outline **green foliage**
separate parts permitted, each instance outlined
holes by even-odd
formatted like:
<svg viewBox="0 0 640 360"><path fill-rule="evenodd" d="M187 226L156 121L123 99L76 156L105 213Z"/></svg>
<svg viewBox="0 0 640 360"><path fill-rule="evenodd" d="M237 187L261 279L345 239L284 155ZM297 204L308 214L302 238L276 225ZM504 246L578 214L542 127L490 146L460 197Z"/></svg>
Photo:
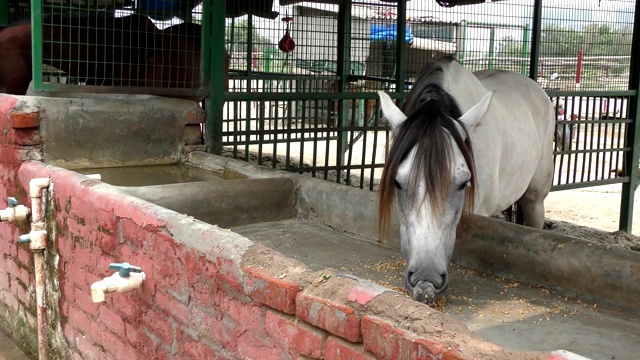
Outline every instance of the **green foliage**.
<svg viewBox="0 0 640 360"><path fill-rule="evenodd" d="M565 27L555 24L544 25L541 35L540 52L543 57L576 57L579 51L583 50L585 56L627 56L631 54L632 26L628 26L616 29L607 24L587 24L580 30ZM497 44L497 52L499 56L521 56L523 43L518 42L511 36L506 36Z"/></svg>
<svg viewBox="0 0 640 360"><path fill-rule="evenodd" d="M594 56L625 56L630 55L631 51L632 32L633 30L630 25L616 31L606 24L598 26L595 23L584 27L582 32L584 37L583 48L585 55Z"/></svg>
<svg viewBox="0 0 640 360"><path fill-rule="evenodd" d="M251 28L251 39L249 39L249 23L246 21L240 21L234 24L233 28L227 26L225 37L226 43L231 45L235 51L247 51L251 52L255 49L263 53L267 47L270 47L272 51L276 51L276 45L267 38L261 35L256 28Z"/></svg>
<svg viewBox="0 0 640 360"><path fill-rule="evenodd" d="M521 42L517 42L512 36L505 36L497 45L496 53L500 56L505 57L517 57L522 56L523 45Z"/></svg>

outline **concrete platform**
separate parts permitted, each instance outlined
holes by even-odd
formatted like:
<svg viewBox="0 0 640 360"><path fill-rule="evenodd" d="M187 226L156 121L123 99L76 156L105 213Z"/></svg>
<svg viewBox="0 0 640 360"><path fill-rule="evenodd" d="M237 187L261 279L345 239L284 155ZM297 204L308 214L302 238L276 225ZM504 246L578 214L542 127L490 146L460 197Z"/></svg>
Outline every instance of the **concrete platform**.
<svg viewBox="0 0 640 360"><path fill-rule="evenodd" d="M454 266L451 272L451 286L444 304L439 310L456 315L464 324L477 334L497 344L516 350L552 351L558 349L568 350L595 360L635 360L640 352L640 318L607 310L569 298L555 295L546 290L527 286L517 282L503 279ZM330 228L302 220L286 220L276 222L260 223L234 227L230 230L245 236L253 241L267 246L304 263L313 270L331 268L344 271L391 288L400 289L404 265L399 250L378 245L343 233L339 233Z"/></svg>

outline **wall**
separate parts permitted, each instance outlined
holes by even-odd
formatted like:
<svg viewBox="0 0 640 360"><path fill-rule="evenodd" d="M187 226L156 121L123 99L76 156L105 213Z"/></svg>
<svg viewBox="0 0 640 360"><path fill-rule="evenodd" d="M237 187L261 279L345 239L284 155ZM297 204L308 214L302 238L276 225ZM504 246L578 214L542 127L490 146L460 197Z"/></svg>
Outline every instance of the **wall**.
<svg viewBox="0 0 640 360"><path fill-rule="evenodd" d="M24 164L19 171L20 183L27 183L30 178L49 176L53 181L52 199L55 205L55 249L58 254L57 272L62 298L59 303L61 328L67 344L65 356L71 359L117 358L138 359L164 358L189 359L219 358L287 359L318 358L332 359L397 357L458 359L475 358L481 351L497 359L544 359L544 354L513 353L477 338L452 318L397 294L329 271L313 273L300 264L224 229L202 223L127 195L119 190L69 171L33 162ZM148 276L140 293L108 295L106 303L92 304L89 288L92 283L111 273L107 268L109 263L123 261L141 266ZM427 334L416 333L408 329L431 329Z"/></svg>
<svg viewBox="0 0 640 360"><path fill-rule="evenodd" d="M34 299L33 260L27 246L18 245L18 236L29 231L28 226L24 225L19 228L13 225L2 222L0 226L0 253L1 257L0 276L0 326L12 333L12 337L25 352L31 356L37 353L36 318L36 313ZM41 143L37 129L39 122L37 114L20 111L25 104L18 97L0 95L0 126L2 130L0 146L0 198L4 200L0 206L4 207L4 201L8 196L15 196L24 204L26 194L17 177L17 171L21 163L28 160L37 160L41 158Z"/></svg>
<svg viewBox="0 0 640 360"><path fill-rule="evenodd" d="M0 125L4 130L0 152L1 195L17 195L25 203L25 185L34 177L51 177L45 217L49 220L50 246L47 251L48 329L52 359L331 359L468 359L486 357L497 359L565 359L563 354L523 353L511 352L476 337L453 318L399 294L330 270L313 273L301 264L225 229L206 224L131 196L116 188L61 168L28 159L25 155L38 150L38 143L23 145L25 139L37 138L36 122L26 129L19 127L21 116L13 97L0 96ZM27 246L16 243L17 234L28 230L2 223L0 227L0 251L5 266L0 267L0 323L30 356L35 357L35 330L32 258ZM107 270L109 263L125 261L142 267L147 276L141 291L125 294L108 294L106 302L97 305L91 301L89 285L112 273Z"/></svg>

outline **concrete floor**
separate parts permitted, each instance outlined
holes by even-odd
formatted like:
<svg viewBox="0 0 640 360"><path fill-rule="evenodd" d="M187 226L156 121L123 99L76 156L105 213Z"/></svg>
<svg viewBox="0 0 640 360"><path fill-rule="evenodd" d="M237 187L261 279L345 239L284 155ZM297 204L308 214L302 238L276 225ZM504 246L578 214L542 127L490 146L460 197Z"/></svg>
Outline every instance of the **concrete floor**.
<svg viewBox="0 0 640 360"><path fill-rule="evenodd" d="M500 345L516 350L551 351L561 349L571 351L594 360L634 360L640 357L640 319L567 298L551 294L545 290L502 279L453 266L451 272L451 286L441 311L456 315L462 323L478 335ZM346 234L337 233L329 228L297 220L286 220L273 223L261 223L236 227L231 230L243 235L255 242L263 244L304 263L313 271L328 268L346 271L365 279L399 290L404 265L399 251L357 239Z"/></svg>

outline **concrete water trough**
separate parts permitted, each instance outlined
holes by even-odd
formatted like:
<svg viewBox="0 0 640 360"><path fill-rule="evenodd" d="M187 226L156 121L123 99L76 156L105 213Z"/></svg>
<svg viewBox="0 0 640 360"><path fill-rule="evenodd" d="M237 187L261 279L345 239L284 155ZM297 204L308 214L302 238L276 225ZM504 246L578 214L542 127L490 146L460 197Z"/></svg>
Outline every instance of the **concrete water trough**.
<svg viewBox="0 0 640 360"><path fill-rule="evenodd" d="M51 327L50 346L65 344L67 357L139 358L164 351L169 358L324 358L577 359L560 348L593 359L635 359L640 351L640 254L582 240L536 231L494 219L477 217L459 232L449 293L437 310L409 299L400 288L403 265L396 236L377 238L376 193L213 155L185 145L183 132L176 136L172 146L153 147L163 139L142 135L131 148L145 148L151 157L136 154L130 162L117 159L127 152L112 152L95 162L84 153L55 149L54 138L81 139L87 135L74 127L46 125L42 128L43 156L25 162L24 152L1 149L13 159L3 168L4 194L24 192L30 177L50 177L49 229L55 239L49 250L51 304L50 322L58 318L59 324ZM91 304L88 285L106 275L109 262L136 262L148 275L139 293L111 295L103 304ZM24 326L36 326L29 309L29 295L16 301L17 314L25 314ZM28 252L13 243L5 251L15 253L17 268L26 269ZM99 120L101 131L117 134L132 133L123 124ZM3 327L16 325L6 317L15 309L7 305L1 314ZM137 132L154 133L145 122L131 121ZM172 104L171 109L183 114L192 112L189 106ZM100 143L91 145L93 154L114 145ZM99 173L101 181L84 176ZM184 117L176 116L171 121L184 123ZM183 129L175 123L168 128ZM127 336L117 337L121 329Z"/></svg>
<svg viewBox="0 0 640 360"><path fill-rule="evenodd" d="M508 349L530 351L568 350L593 359L633 359L640 350L640 310L638 286L640 259L637 253L608 247L543 231L536 231L491 218L476 218L473 223L460 231L449 295L437 310L451 315L478 335ZM160 185L133 186L114 179L113 184L135 196L210 224L225 228L301 262L314 272L329 269L351 274L405 295L401 287L404 263L394 239L380 240L376 235L375 194L303 176L276 171L205 153L195 152L186 156L183 169L193 172L197 169L221 174L218 180ZM233 179L221 181L222 174L233 174ZM132 171L136 169L110 169L110 171Z"/></svg>

